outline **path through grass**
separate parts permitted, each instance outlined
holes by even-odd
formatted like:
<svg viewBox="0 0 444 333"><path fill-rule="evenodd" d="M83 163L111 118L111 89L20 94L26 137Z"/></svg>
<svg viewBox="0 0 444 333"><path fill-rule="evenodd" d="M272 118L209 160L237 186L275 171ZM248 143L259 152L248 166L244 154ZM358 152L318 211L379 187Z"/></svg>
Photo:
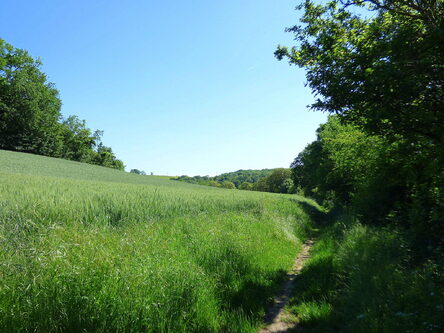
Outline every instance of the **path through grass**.
<svg viewBox="0 0 444 333"><path fill-rule="evenodd" d="M105 168L38 156L0 151L0 326L4 332L160 332L254 332L260 324L268 300L292 263L311 227L310 219L296 202L311 203L302 197L212 188L187 184L156 177L133 175Z"/></svg>

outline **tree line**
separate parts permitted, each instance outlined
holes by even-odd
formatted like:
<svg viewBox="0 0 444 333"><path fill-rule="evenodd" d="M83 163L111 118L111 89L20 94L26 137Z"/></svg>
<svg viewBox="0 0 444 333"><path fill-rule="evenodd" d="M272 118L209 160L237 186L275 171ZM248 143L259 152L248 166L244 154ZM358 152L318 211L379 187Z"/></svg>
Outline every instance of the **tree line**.
<svg viewBox="0 0 444 333"><path fill-rule="evenodd" d="M240 170L233 172L225 173L214 177L206 176L197 176L191 177L183 175L174 179L176 180L195 184L232 189L280 193L294 193L295 191L291 177L291 171L287 168L278 168L276 169L248 170Z"/></svg>
<svg viewBox="0 0 444 333"><path fill-rule="evenodd" d="M75 116L63 117L61 113L61 102L58 91L52 83L48 82L46 75L40 69L42 65L41 61L30 56L27 51L15 48L0 38L0 149L17 151L73 160L123 170L124 166L123 162L116 157L111 148L104 145L102 141L103 131L89 129L84 121Z"/></svg>
<svg viewBox="0 0 444 333"><path fill-rule="evenodd" d="M444 1L427 1L421 2L394 0L331 1L326 4L317 4L308 0L297 8L303 10L302 23L286 30L294 34L297 45L290 47L279 46L274 54L279 59L287 59L290 64L305 68L307 81L317 98L311 109L327 112L332 115L317 131L317 140L308 145L296 158L292 164L292 179L296 187L327 205L345 207L364 223L399 227L407 231L420 251L436 255L444 244L444 32ZM358 15L364 11L370 15Z"/></svg>
<svg viewBox="0 0 444 333"><path fill-rule="evenodd" d="M307 83L316 97L311 109L329 114L328 121L317 129L317 138L296 157L291 165L293 184L307 196L314 198L326 208L321 211L308 209L317 225L313 233L317 240L310 261L305 265L294 297L290 302L289 310L308 332L442 332L444 328L443 304L444 300L444 20L444 1L376 0L330 0L326 2L305 0L297 9L302 10L300 23L286 30L295 36L296 44L291 47L279 46L276 51L276 56L306 70Z"/></svg>

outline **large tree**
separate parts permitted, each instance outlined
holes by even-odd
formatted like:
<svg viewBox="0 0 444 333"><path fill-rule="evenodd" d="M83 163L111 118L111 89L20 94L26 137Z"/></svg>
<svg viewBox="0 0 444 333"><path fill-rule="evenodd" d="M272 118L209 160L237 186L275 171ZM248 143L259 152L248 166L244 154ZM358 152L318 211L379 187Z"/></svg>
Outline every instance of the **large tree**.
<svg viewBox="0 0 444 333"><path fill-rule="evenodd" d="M333 172L318 168L320 172L326 171L330 177L325 187L317 186L316 191L329 190L331 180L339 180L345 187L339 192L345 194L350 191L360 199L364 197L362 191L355 192L359 188L372 189L366 190L368 205L375 207L381 203L377 191L378 187L392 190L396 194L387 199L387 207L376 217L380 220L393 221L411 226L422 239L437 239L444 244L443 220L444 210L444 0L367 0L347 1L335 0L322 4L307 0L299 7L303 12L300 24L287 29L295 35L296 45L290 48L279 46L275 53L278 59L287 59L292 64L305 68L307 81L317 98L311 108L339 115L340 122L354 126L369 138L373 137L390 149L378 150L374 156L382 156L378 160L378 172L357 173L353 171L364 168L357 161L365 162L353 150L356 146L372 153L371 145L362 145L352 136L344 136L345 142L334 140L335 145L314 143L293 163L295 179L300 186L300 173L309 169L302 164L319 160L326 148L328 153L337 152L337 156L329 155L329 160L334 162ZM310 172L310 178L301 179L310 184L316 175ZM350 150L341 149L349 144ZM361 178L350 178L350 174Z"/></svg>
<svg viewBox="0 0 444 333"><path fill-rule="evenodd" d="M268 191L276 193L288 193L290 189L291 186L293 185L291 179L291 171L290 169L282 168L278 168L273 170L273 171L269 176L265 178L267 183ZM290 180L292 184L289 184L288 180Z"/></svg>
<svg viewBox="0 0 444 333"><path fill-rule="evenodd" d="M59 125L61 101L58 96L58 92L52 83L48 82L45 74L40 70L41 62L32 58L26 51L15 48L0 39L0 149L6 149L24 151L47 155L59 150L61 145L59 135Z"/></svg>
<svg viewBox="0 0 444 333"><path fill-rule="evenodd" d="M358 123L371 133L394 137L402 136L412 144L422 144L443 145L444 138L444 0L419 1L415 0L365 0L349 1L333 0L324 5L308 0L297 8L305 10L300 24L286 30L295 34L296 46L290 48L279 46L275 54L280 59L287 58L290 63L303 67L307 70L308 84L318 98L312 107L317 110L321 110L339 114L345 119Z"/></svg>
<svg viewBox="0 0 444 333"><path fill-rule="evenodd" d="M86 122L73 115L63 120L61 113L61 101L58 96L58 92L54 85L48 81L46 76L41 70L41 62L31 57L25 50L17 49L0 39L0 149L12 150L64 158L72 160L100 165L123 170L124 168L123 162L116 158L111 148L103 145L101 141L102 131L93 132L86 126Z"/></svg>

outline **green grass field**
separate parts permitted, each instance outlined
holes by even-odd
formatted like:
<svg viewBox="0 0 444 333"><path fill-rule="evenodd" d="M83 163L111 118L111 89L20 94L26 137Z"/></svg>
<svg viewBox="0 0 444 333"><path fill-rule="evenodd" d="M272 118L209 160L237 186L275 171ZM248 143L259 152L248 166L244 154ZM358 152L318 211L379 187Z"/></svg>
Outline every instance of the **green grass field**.
<svg viewBox="0 0 444 333"><path fill-rule="evenodd" d="M9 332L254 332L261 323L264 308L286 270L290 267L302 241L311 229L311 221L301 206L315 204L299 196L222 189L188 184L154 176L141 176L80 163L14 152L0 151L0 331Z"/></svg>

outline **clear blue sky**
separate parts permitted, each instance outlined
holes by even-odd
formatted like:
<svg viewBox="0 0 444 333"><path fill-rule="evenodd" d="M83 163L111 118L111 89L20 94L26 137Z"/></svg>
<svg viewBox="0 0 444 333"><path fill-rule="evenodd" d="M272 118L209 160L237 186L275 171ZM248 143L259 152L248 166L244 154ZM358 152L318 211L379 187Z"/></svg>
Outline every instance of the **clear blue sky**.
<svg viewBox="0 0 444 333"><path fill-rule="evenodd" d="M112 147L118 157L126 163L127 169L136 168L157 174L180 175L213 175L234 170L287 167L304 146L315 139L315 128L327 119L325 114L310 111L305 107L313 101L309 88L304 87L304 71L275 60L273 53L278 44L289 45L293 43L291 34L284 32L284 28L296 24L299 14L293 10L299 1L281 0L226 0L222 1L200 0L188 1L170 0L162 1L140 0L119 1L111 0L33 0L0 1L0 37L15 46L29 51L32 56L41 58L44 64L43 69L58 88L63 102L62 114L67 115L74 114L86 120L89 128L105 130L104 143Z"/></svg>

